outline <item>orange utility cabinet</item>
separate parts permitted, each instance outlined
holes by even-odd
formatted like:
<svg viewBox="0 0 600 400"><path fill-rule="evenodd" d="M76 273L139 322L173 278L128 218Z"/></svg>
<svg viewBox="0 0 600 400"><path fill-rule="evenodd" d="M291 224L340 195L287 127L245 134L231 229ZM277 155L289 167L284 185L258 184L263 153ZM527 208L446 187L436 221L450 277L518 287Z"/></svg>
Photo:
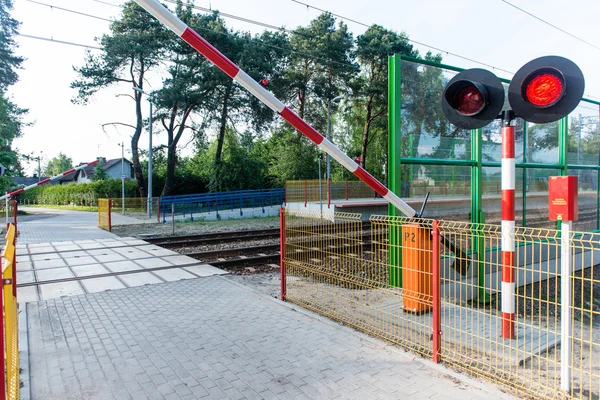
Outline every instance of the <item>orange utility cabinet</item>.
<svg viewBox="0 0 600 400"><path fill-rule="evenodd" d="M402 276L403 298L403 310L418 313L431 310L432 306L432 274L431 270L432 262L432 243L430 231L422 226L415 224L402 226Z"/></svg>
<svg viewBox="0 0 600 400"><path fill-rule="evenodd" d="M576 221L578 218L578 176L549 176L549 220Z"/></svg>

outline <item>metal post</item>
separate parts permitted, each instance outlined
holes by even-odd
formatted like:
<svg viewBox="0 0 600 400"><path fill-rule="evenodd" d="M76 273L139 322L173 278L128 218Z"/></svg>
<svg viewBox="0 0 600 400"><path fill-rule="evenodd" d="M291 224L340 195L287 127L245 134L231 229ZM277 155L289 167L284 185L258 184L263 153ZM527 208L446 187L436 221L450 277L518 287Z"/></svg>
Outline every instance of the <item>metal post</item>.
<svg viewBox="0 0 600 400"><path fill-rule="evenodd" d="M511 111L503 112L502 121L502 160L501 158L502 202L501 243L502 251L502 337L506 339L515 339L515 333L514 324L515 318L515 274L514 270L515 262L515 242L514 237L515 219L515 127L512 125L514 118Z"/></svg>
<svg viewBox="0 0 600 400"><path fill-rule="evenodd" d="M8 195L8 192L6 192L6 211L5 209L6 217L6 225L8 231L9 225L9 201L10 199Z"/></svg>
<svg viewBox="0 0 600 400"><path fill-rule="evenodd" d="M318 179L319 187L319 196L320 210L320 214L321 220L323 217L323 209L322 192L321 173L321 165L322 155L320 152L318 155L318 167L319 181Z"/></svg>
<svg viewBox="0 0 600 400"><path fill-rule="evenodd" d="M153 174L153 159L152 136L152 113L153 111L152 104L150 101L149 129L148 127L149 133L149 144L148 167L148 218L150 219L152 215L152 195L153 195L152 191L153 179L152 180Z"/></svg>
<svg viewBox="0 0 600 400"><path fill-rule="evenodd" d="M280 297L281 301L285 301L286 297L286 279L285 256L285 245L286 241L285 230L285 209L281 207L280 212Z"/></svg>
<svg viewBox="0 0 600 400"><path fill-rule="evenodd" d="M173 203L171 208L172 224L172 233L174 236L175 232L175 219L174 203Z"/></svg>
<svg viewBox="0 0 600 400"><path fill-rule="evenodd" d="M329 141L331 141L331 129L330 112L330 108L332 100L328 99L327 106L327 136L326 136ZM330 181L331 177L330 172L330 157L328 153L326 156L326 166L327 170L326 172L327 176L327 180Z"/></svg>
<svg viewBox="0 0 600 400"><path fill-rule="evenodd" d="M122 156L121 171L122 191L122 214L124 214L125 208L125 187L124 183L125 179L124 170L124 145L123 141L121 145L122 149Z"/></svg>
<svg viewBox="0 0 600 400"><path fill-rule="evenodd" d="M561 228L561 388L563 391L570 392L571 386L571 370L572 348L571 338L572 324L572 312L571 308L572 296L572 261L571 238L571 231L572 221L562 221Z"/></svg>
<svg viewBox="0 0 600 400"><path fill-rule="evenodd" d="M440 235L438 227L439 223L436 219L432 223L432 289L433 311L433 325L432 329L433 341L433 360L435 363L439 363L439 355L441 347L441 290L440 286L441 282L440 269Z"/></svg>
<svg viewBox="0 0 600 400"><path fill-rule="evenodd" d="M38 183L41 179L41 165L40 161L41 157L39 156L37 157L38 165Z"/></svg>

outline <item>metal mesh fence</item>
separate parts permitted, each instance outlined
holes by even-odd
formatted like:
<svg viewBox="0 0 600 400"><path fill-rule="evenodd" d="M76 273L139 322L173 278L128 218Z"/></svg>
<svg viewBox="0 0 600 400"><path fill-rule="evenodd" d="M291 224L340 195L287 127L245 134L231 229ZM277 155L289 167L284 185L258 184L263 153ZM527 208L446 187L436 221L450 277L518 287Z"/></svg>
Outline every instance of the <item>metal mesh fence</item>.
<svg viewBox="0 0 600 400"><path fill-rule="evenodd" d="M595 266L600 263L600 235L577 232L569 234L574 273L570 276L571 304L562 308L561 240L560 231L540 228L515 228L514 239L516 244L514 273L517 291L502 293L501 227L496 225L441 221L437 241L431 228L435 221L372 215L367 225L361 223L359 214L333 214L321 219L318 213L287 211L284 227L286 286L286 299L375 336L391 341L427 357L437 358L436 332L441 332L439 360L456 368L500 383L521 394L535 398L600 398L600 304L600 272ZM501 338L503 317L502 308L503 297L513 297L516 311L514 340ZM567 342L571 348L568 358L560 355ZM569 321L566 336L561 335L561 324ZM569 376L561 375L561 368L569 370ZM560 390L567 380L569 390ZM437 258L440 273L433 267ZM436 296L435 287L441 288ZM439 327L435 318L439 314Z"/></svg>

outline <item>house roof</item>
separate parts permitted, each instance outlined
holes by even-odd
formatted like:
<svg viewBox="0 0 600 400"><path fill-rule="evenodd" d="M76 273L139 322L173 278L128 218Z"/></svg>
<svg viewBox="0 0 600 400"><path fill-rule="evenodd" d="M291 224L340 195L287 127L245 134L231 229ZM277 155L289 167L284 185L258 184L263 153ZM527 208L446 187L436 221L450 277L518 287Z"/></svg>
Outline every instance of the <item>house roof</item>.
<svg viewBox="0 0 600 400"><path fill-rule="evenodd" d="M85 171L86 176L89 178L93 177L95 168L99 164L96 164L91 166L87 166L82 169L67 175L59 180L63 182L67 182L76 180L81 170ZM106 170L117 164L121 163L121 157L116 159L112 159L104 161L102 165L102 169ZM123 160L127 163L132 164L129 160L125 159Z"/></svg>
<svg viewBox="0 0 600 400"><path fill-rule="evenodd" d="M27 186L36 183L40 180L46 178L44 177L38 179L38 177L10 177L11 181L16 185L22 185ZM50 182L53 183L54 185L54 182Z"/></svg>

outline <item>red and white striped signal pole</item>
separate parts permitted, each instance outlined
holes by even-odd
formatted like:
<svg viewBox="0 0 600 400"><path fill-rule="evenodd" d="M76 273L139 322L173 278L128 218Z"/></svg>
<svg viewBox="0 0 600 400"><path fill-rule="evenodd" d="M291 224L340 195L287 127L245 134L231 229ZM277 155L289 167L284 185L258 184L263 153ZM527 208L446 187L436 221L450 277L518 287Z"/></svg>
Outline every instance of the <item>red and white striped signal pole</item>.
<svg viewBox="0 0 600 400"><path fill-rule="evenodd" d="M502 216L501 227L502 267L502 337L506 339L513 339L515 332L514 326L515 318L515 197L515 175L516 171L515 154L515 128L512 124L514 120L514 113L507 111L503 113L502 123L501 188L502 207L501 212Z"/></svg>
<svg viewBox="0 0 600 400"><path fill-rule="evenodd" d="M230 77L250 92L262 102L278 114L300 132L384 198L396 207L404 214L409 217L413 217L417 215L416 211L402 200L334 145L275 97L268 91L202 37L183 22L174 14L155 0L135 0L136 3L145 9L167 27L189 44Z"/></svg>

